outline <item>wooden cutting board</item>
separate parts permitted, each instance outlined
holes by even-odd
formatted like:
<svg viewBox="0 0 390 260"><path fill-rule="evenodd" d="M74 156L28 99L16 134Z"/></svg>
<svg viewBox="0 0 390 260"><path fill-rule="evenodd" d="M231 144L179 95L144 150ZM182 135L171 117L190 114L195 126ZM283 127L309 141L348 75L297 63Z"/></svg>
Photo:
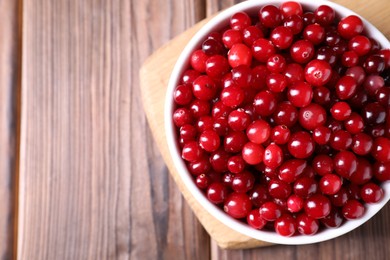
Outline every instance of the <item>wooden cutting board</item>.
<svg viewBox="0 0 390 260"><path fill-rule="evenodd" d="M179 189L197 217L211 237L214 239L221 248L234 249L240 249L267 246L271 245L270 243L259 241L243 235L231 229L214 218L203 208L186 188L179 176L174 166L168 150L164 129L164 103L166 90L171 72L179 55L191 37L211 18L207 18L181 34L159 49L147 59L141 68L140 73L142 99L147 118L154 137L169 170ZM390 14L387 0L336 0L340 3L361 15L371 22L389 38L390 34L390 28L388 24L390 21Z"/></svg>

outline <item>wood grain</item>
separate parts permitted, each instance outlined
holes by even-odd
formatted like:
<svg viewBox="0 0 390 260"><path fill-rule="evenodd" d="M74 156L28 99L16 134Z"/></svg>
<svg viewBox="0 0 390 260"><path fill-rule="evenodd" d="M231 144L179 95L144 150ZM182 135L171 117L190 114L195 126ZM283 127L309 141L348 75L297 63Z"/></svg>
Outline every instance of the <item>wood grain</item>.
<svg viewBox="0 0 390 260"><path fill-rule="evenodd" d="M201 226L196 220L171 179L150 134L141 105L138 72L140 65L147 56L162 44L189 27L204 16L204 8L195 1L137 1L77 1L23 0L23 35L21 131L17 250L17 259L207 259L209 255L209 238Z"/></svg>
<svg viewBox="0 0 390 260"><path fill-rule="evenodd" d="M0 13L3 21L0 25L0 33L1 37L0 46L0 139L0 196L1 200L0 207L0 259L10 259L13 257L15 213L15 203L16 199L15 195L16 175L17 133L17 102L19 93L20 63L21 52L20 45L20 9L20 2L11 0L0 1Z"/></svg>

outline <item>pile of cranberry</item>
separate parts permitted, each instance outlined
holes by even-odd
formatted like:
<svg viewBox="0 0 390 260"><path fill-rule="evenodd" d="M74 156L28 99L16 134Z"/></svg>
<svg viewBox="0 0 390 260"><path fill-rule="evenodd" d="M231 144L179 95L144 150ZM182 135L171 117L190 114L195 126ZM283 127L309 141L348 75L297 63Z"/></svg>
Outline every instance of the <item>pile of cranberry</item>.
<svg viewBox="0 0 390 260"><path fill-rule="evenodd" d="M174 92L175 109L173 115L173 121L177 128L178 140L182 155L196 184L210 201L220 207L233 218L240 219L256 229L274 230L285 237L299 234L312 235L322 229L339 227L345 220L356 219L364 216L366 203L375 203L383 199L384 192L379 183L390 180L390 86L390 49L382 49L377 41L365 35L362 19L354 15L339 19L331 7L324 5L318 7L314 12L304 11L298 2L283 2L279 7L272 5L263 6L254 18L243 12L237 12L231 17L229 26L221 32L212 32L192 54L189 61L190 66L183 74Z"/></svg>

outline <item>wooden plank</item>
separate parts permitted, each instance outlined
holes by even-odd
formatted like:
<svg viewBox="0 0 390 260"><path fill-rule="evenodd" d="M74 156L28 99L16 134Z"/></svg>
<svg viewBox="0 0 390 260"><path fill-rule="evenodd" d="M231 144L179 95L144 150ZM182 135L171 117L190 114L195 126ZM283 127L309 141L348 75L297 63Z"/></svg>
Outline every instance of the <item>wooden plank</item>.
<svg viewBox="0 0 390 260"><path fill-rule="evenodd" d="M16 195L15 185L16 179L17 129L18 120L17 105L19 92L20 76L20 60L21 54L19 34L20 32L20 1L5 0L0 2L0 11L3 22L0 25L0 33L1 37L0 46L0 145L0 195L1 199L0 208L0 259L11 259L14 254L13 248L14 246L14 227Z"/></svg>
<svg viewBox="0 0 390 260"><path fill-rule="evenodd" d="M25 0L23 8L23 47L22 106L20 160L18 237L17 253L18 259L103 259L112 258L127 259L207 259L209 255L209 237L196 220L173 183L151 137L141 105L138 72L141 63L156 48L204 16L204 11L198 1L166 2L156 0L147 2L131 1Z"/></svg>
<svg viewBox="0 0 390 260"><path fill-rule="evenodd" d="M319 259L324 260L337 259L387 259L390 252L390 248L386 245L390 244L390 238L387 231L390 230L390 205L386 205L375 217L361 227L341 237L328 241L316 244L300 246L290 246L276 245L272 247L267 247L249 250L226 250L219 248L216 243L211 243L211 258L220 260L259 259L292 259ZM388 24L390 20L389 16L390 10L387 0L336 0L332 2L339 3L356 12L364 17L373 24L388 38L390 38L390 28ZM232 1L206 0L206 11L207 15L211 15L220 10L241 1Z"/></svg>

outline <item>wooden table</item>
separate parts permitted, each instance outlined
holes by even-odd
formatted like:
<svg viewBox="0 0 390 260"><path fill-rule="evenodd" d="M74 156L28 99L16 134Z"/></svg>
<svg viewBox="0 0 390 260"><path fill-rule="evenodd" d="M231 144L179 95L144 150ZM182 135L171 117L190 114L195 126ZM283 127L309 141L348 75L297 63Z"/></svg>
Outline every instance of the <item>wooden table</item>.
<svg viewBox="0 0 390 260"><path fill-rule="evenodd" d="M139 68L148 55L168 41L205 17L233 4L233 0L176 0L125 1L117 0L34 0L0 0L1 21L0 28L0 179L0 259L210 259L387 259L390 254L390 205L362 227L342 237L324 243L302 246L274 246L249 250L223 250L218 248L196 219L170 177L152 137L143 111L140 97ZM360 13L379 6L379 11L370 13L366 18L375 24L380 22L380 14L389 16L390 9L385 0L337 0ZM390 38L390 27L384 25L381 30Z"/></svg>

